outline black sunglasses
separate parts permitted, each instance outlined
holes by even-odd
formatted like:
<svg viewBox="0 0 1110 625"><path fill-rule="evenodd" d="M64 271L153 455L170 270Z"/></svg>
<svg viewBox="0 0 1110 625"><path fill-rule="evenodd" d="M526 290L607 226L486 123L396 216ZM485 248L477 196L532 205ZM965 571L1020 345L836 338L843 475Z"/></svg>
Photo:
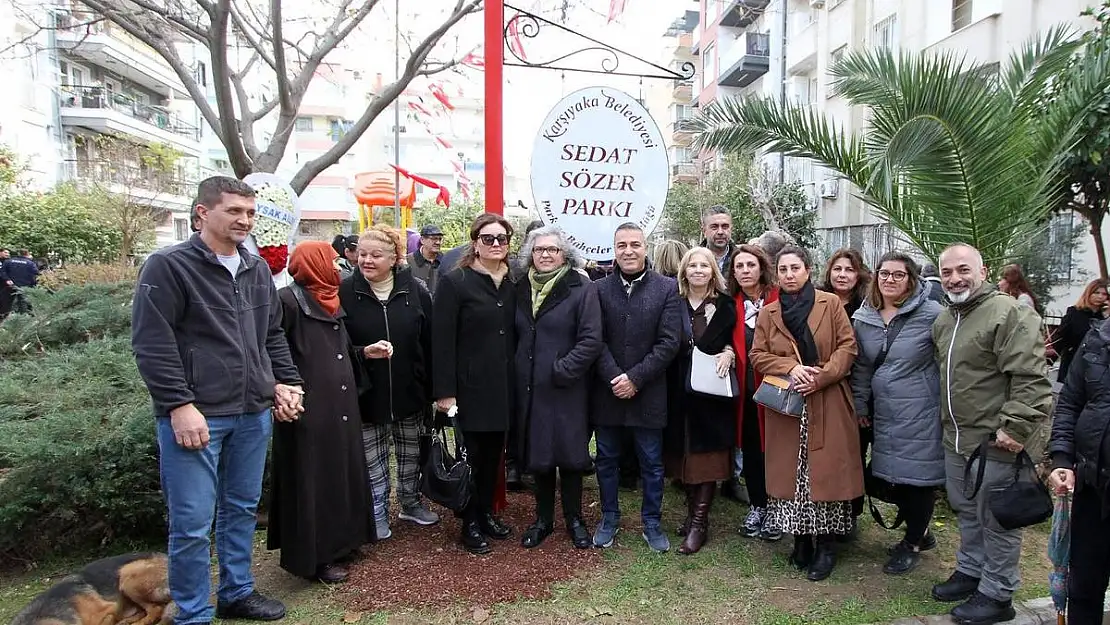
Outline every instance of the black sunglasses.
<svg viewBox="0 0 1110 625"><path fill-rule="evenodd" d="M495 242L503 246L507 245L510 240L510 236L505 234L494 235L488 234L480 234L478 237L481 242L487 246L492 246Z"/></svg>

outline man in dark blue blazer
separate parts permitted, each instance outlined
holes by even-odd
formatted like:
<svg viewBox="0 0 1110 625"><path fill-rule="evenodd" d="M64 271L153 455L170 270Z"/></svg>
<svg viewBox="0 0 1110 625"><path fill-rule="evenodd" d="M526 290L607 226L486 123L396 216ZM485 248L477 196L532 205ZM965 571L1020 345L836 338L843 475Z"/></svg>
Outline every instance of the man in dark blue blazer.
<svg viewBox="0 0 1110 625"><path fill-rule="evenodd" d="M596 464L603 516L594 535L594 545L603 548L611 546L620 527L619 488L619 469L622 433L631 431L640 465L643 494L641 514L644 530L643 537L653 550L663 553L669 549L669 542L661 527L661 515L664 484L663 454L663 432L667 419L667 388L665 377L668 366L679 352L682 328L682 306L675 280L647 268L645 235L635 223L624 223L617 228L614 237L615 271L597 282L602 312L605 344L596 366L598 376L591 403L591 420L595 427L597 450Z"/></svg>

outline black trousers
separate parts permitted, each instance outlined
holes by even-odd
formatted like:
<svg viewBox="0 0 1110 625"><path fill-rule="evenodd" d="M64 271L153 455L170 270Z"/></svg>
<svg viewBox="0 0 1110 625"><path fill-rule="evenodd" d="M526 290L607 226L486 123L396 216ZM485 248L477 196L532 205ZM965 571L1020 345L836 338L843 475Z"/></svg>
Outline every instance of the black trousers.
<svg viewBox="0 0 1110 625"><path fill-rule="evenodd" d="M765 457L759 423L758 406L750 396L745 400L741 428L741 450L743 458L743 475L748 493L750 503L753 508L765 508L768 504L768 497L766 487L766 478Z"/></svg>
<svg viewBox="0 0 1110 625"><path fill-rule="evenodd" d="M464 431L463 436L463 444L466 450L467 461L471 468L474 492L463 518L469 520L478 520L482 514L492 513L499 472L502 453L504 449L506 437L505 432L480 432Z"/></svg>
<svg viewBox="0 0 1110 625"><path fill-rule="evenodd" d="M866 467L868 452L874 440L874 430L870 427L859 427L861 467ZM858 518L863 512L865 508L865 496L854 498L852 504L852 513L854 518Z"/></svg>
<svg viewBox="0 0 1110 625"><path fill-rule="evenodd" d="M558 469L558 477L555 470L534 473L537 517L551 525L554 519L556 484L558 480L560 488L562 507L564 517L568 522L581 516L583 489L583 474L579 471L563 469Z"/></svg>
<svg viewBox="0 0 1110 625"><path fill-rule="evenodd" d="M1110 519L1102 515L1102 499L1097 488L1087 486L1074 494L1071 513L1071 546L1070 573L1068 581L1068 594L1067 621L1069 625L1102 625L1104 600L1110 579Z"/></svg>
<svg viewBox="0 0 1110 625"><path fill-rule="evenodd" d="M905 522L905 541L912 545L918 544L926 534L933 515L935 500L935 488L898 484L897 488L898 506L903 515Z"/></svg>

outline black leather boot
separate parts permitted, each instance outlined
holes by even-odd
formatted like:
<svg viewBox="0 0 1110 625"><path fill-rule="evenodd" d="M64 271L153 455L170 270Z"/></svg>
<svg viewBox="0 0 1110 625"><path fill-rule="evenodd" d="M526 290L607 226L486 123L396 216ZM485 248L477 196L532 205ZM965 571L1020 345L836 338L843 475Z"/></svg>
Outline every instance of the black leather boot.
<svg viewBox="0 0 1110 625"><path fill-rule="evenodd" d="M575 548L582 549L589 549L592 545L592 539L585 523L579 516L565 521L568 533Z"/></svg>
<svg viewBox="0 0 1110 625"><path fill-rule="evenodd" d="M542 519L537 519L534 523L525 530L522 539L522 547L530 549L536 547L543 543L546 538L552 534L553 530L553 522Z"/></svg>
<svg viewBox="0 0 1110 625"><path fill-rule="evenodd" d="M504 524L491 513L486 513L480 517L478 524L482 533L488 537L498 540L507 539L512 533L511 528Z"/></svg>
<svg viewBox="0 0 1110 625"><path fill-rule="evenodd" d="M990 625L1015 619L1016 614L1011 601L1003 601L997 600L975 591L967 601L955 607L950 613L953 620L961 625Z"/></svg>
<svg viewBox="0 0 1110 625"><path fill-rule="evenodd" d="M813 537L810 535L795 535L794 540L794 548L790 556L790 561L792 565L801 570L807 569L812 561L814 556L814 548Z"/></svg>
<svg viewBox="0 0 1110 625"><path fill-rule="evenodd" d="M818 535L816 541L816 547L813 559L808 569L807 575L807 579L814 582L826 579L830 576L836 564L835 537L831 535Z"/></svg>
<svg viewBox="0 0 1110 625"><path fill-rule="evenodd" d="M932 597L938 601L945 602L952 602L963 601L969 598L977 589L981 579L971 576L959 571L955 571L945 582L935 585L932 590Z"/></svg>
<svg viewBox="0 0 1110 625"><path fill-rule="evenodd" d="M489 544L478 523L473 521L467 521L463 523L460 542L465 549L472 554L483 555L490 553L491 551Z"/></svg>

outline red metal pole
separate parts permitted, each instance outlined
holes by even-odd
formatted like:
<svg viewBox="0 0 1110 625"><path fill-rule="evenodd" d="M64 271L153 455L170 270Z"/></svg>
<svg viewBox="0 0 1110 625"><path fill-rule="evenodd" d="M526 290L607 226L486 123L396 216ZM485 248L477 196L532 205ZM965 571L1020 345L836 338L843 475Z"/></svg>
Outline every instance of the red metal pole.
<svg viewBox="0 0 1110 625"><path fill-rule="evenodd" d="M484 114L485 122L485 189L486 211L502 215L504 210L503 112L504 16L504 0L486 0L484 8L484 40L485 62L484 88L485 102Z"/></svg>

